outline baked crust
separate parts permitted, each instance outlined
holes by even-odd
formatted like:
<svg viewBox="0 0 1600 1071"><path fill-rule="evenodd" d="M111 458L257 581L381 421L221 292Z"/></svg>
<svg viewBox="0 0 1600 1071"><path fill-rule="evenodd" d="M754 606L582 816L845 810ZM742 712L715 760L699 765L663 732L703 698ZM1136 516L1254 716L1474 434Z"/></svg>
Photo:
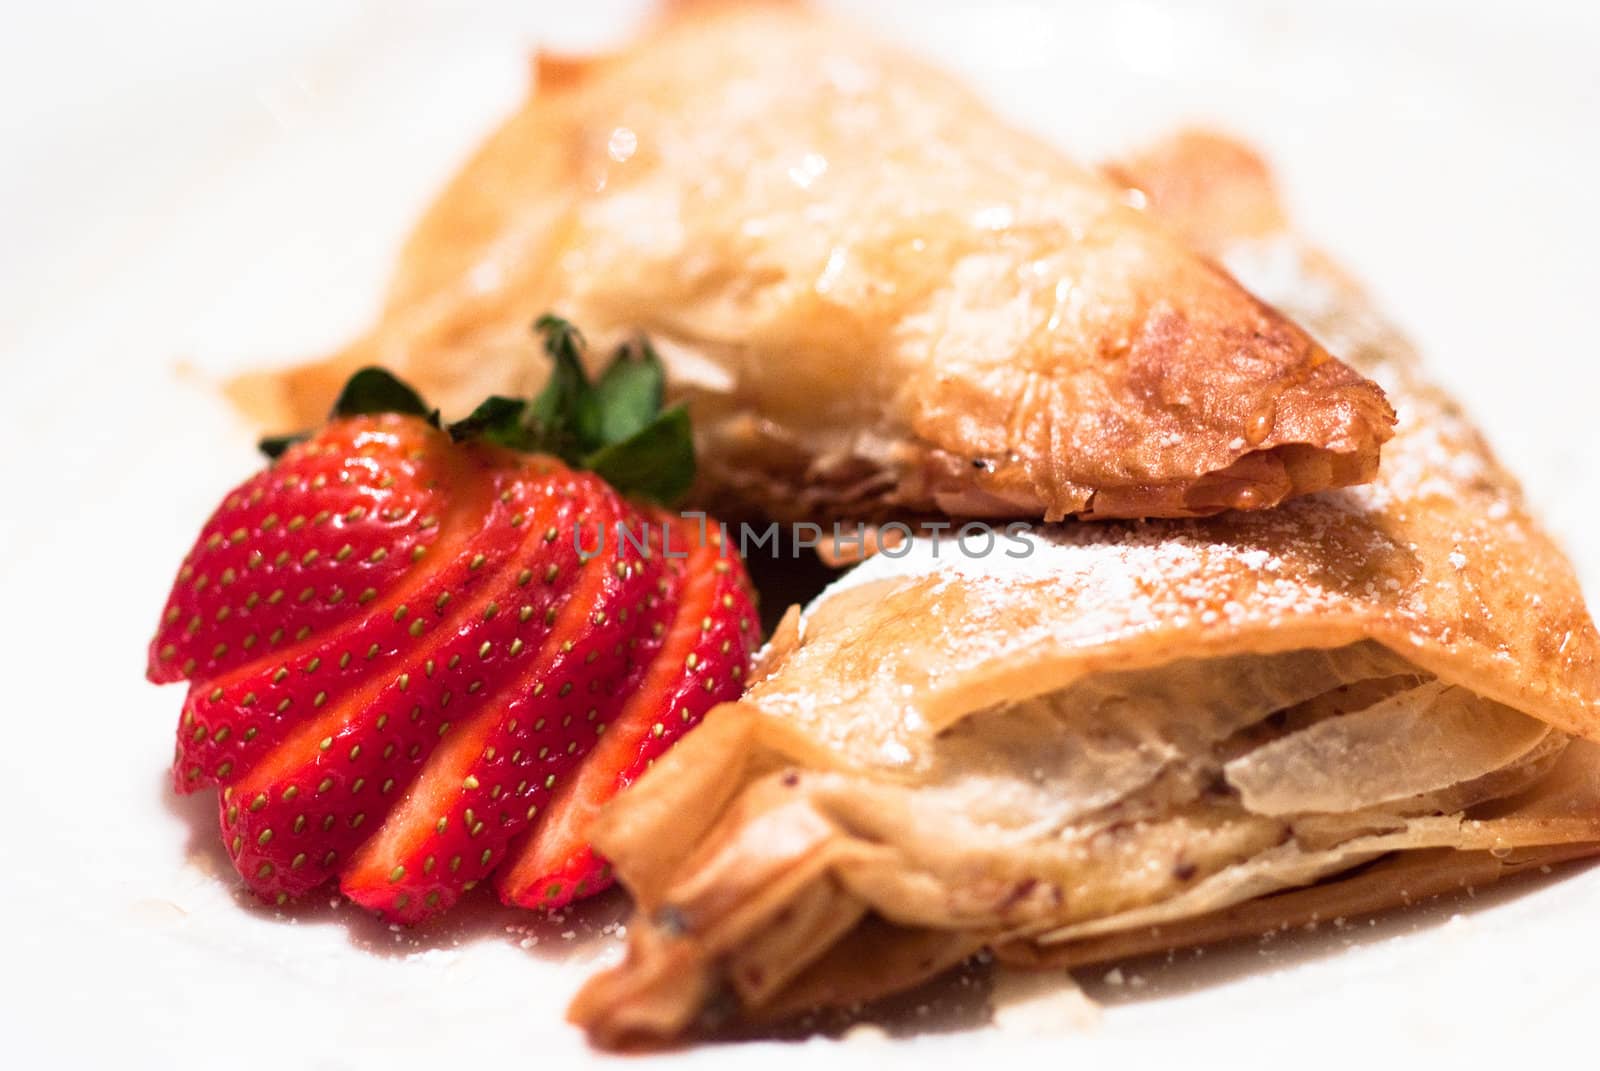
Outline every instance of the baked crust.
<svg viewBox="0 0 1600 1071"><path fill-rule="evenodd" d="M591 980L570 1014L601 1045L656 1041L708 1028L707 1007L756 1023L818 1005L841 1006L908 987L984 946L1011 963L1074 966L1360 911L1600 850L1600 642L1569 564L1529 515L1518 488L1452 401L1422 378L1414 352L1349 280L1276 226L1230 238L1211 206L1231 200L1247 222L1276 212L1258 162L1239 146L1198 135L1162 147L1121 170L1163 211L1385 385L1400 406L1400 425L1375 484L1206 520L1058 526L1024 559L870 560L779 627L745 698L718 709L604 815L595 839L639 904L624 964ZM1290 802L1265 803L1236 757L1186 780L1183 754L1247 755L1251 767L1308 734L1396 733L1374 750L1316 750L1273 787ZM1197 751L1160 747L1136 794L1094 799L1149 742L1187 738ZM1489 759L1427 787L1408 780L1460 746Z"/></svg>
<svg viewBox="0 0 1600 1071"><path fill-rule="evenodd" d="M1139 198L1002 120L956 79L796 4L689 5L621 52L589 60L542 56L534 94L449 184L408 240L378 324L343 351L311 366L238 382L233 395L260 420L280 428L317 422L347 374L364 363L392 366L455 416L493 392L532 392L546 372L527 325L549 308L587 330L597 352L644 331L666 358L672 392L691 404L703 474L695 500L730 515L878 518L921 513L1018 518L1190 516L1269 507L1299 494L1370 481L1394 417L1380 390L1142 211Z"/></svg>

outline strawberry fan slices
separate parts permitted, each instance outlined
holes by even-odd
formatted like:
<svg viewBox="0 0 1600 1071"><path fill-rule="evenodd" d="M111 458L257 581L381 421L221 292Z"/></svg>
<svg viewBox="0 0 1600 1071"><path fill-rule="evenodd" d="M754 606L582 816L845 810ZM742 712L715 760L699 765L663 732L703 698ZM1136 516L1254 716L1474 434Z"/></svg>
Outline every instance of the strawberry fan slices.
<svg viewBox="0 0 1600 1071"><path fill-rule="evenodd" d="M446 429L405 385L374 369L353 377L328 425L309 439L263 443L277 462L229 494L184 560L149 651L152 682L189 681L172 771L179 793L220 785L221 831L235 866L253 892L277 904L337 879L344 894L392 921L414 923L443 910L491 875L505 902L554 908L609 885L606 863L588 848L586 833L597 811L718 702L738 697L759 634L749 583L733 549L640 498L669 499L693 477L683 411L660 411L660 369L646 345L623 353L595 386L582 373L577 332L550 317L539 323L557 367L550 387L530 404L494 397L468 419Z"/></svg>

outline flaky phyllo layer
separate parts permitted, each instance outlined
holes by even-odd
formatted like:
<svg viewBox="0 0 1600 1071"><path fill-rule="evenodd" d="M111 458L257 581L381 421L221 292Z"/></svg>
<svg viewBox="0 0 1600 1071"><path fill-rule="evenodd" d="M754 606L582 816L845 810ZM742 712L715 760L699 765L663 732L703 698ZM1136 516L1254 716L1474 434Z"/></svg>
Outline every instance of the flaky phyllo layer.
<svg viewBox="0 0 1600 1071"><path fill-rule="evenodd" d="M456 176L407 241L382 314L372 329L329 360L241 385L240 398L266 422L290 429L319 421L348 373L366 363L394 367L451 415L464 415L488 393L530 394L549 367L527 333L531 319L550 308L583 325L597 354L642 331L661 352L672 397L690 406L700 466L694 501L722 515L745 513L803 521L916 513L1018 518L1204 516L1229 508L1263 509L1298 495L1370 480L1393 419L1380 389L1137 210L1120 188L1004 120L957 80L798 3L681 3L651 31L613 56L541 58L535 93Z"/></svg>
<svg viewBox="0 0 1600 1071"><path fill-rule="evenodd" d="M731 1011L755 1019L872 997L917 981L986 945L1011 961L1076 963L1249 931L1248 923L1212 933L1223 909L1356 868L1393 852L1453 849L1463 862L1474 850L1511 865L1592 850L1600 833L1597 749L1524 714L1434 677L1372 642L1338 648L1179 661L1153 669L1094 674L1065 689L971 713L898 762L854 767L765 721L728 712L671 762L678 784L655 778L606 838L651 913L623 968L592 983L575 1010L603 1042L673 1035ZM710 820L684 836L675 829L710 801ZM1180 923L1202 919L1193 939Z"/></svg>
<svg viewBox="0 0 1600 1071"><path fill-rule="evenodd" d="M986 946L1010 962L1072 964L1250 933L1317 916L1372 910L1537 863L1600 852L1600 645L1568 565L1526 513L1518 490L1453 404L1419 377L1413 353L1343 277L1285 235L1257 164L1234 147L1187 138L1127 171L1171 223L1388 390L1400 420L1375 485L1305 498L1270 511L1189 522L1067 526L1039 535L1028 558L939 556L920 543L908 557L871 559L781 628L746 699L720 709L607 814L596 840L640 903L626 962L589 983L572 1010L601 1044L672 1037L728 1016L754 1021L880 995L912 984Z"/></svg>

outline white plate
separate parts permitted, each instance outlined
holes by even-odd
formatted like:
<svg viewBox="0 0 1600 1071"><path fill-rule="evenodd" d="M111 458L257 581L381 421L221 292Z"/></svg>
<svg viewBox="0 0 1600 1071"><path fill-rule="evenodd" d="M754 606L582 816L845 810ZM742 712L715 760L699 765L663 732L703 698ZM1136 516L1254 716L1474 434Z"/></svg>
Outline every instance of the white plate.
<svg viewBox="0 0 1600 1071"><path fill-rule="evenodd" d="M567 1065L587 1052L561 1010L592 962L614 956L618 902L566 925L484 907L419 938L387 931L349 908L314 907L288 922L235 899L210 828L210 803L177 803L164 790L179 691L142 684L143 649L176 562L215 499L255 465L248 436L206 386L216 374L328 349L369 315L403 229L463 154L518 98L531 44L598 45L625 31L640 4L486 4L465 15L427 4L162 5L154 12L106 4L7 10L0 37L0 347L5 355L5 543L0 568L5 714L0 761L7 933L0 1018L15 1065L229 1063L235 1066L474 1066L497 1058ZM1590 591L1600 582L1599 495L1593 250L1600 248L1595 9L1578 4L1478 10L1458 3L1347 3L1299 11L1264 3L1128 4L1079 10L1014 3L933 5L874 5L868 21L965 72L1014 115L1090 157L1186 119L1208 119L1258 140L1278 162L1299 219L1367 278L1425 345L1437 374L1464 397L1574 554ZM749 1060L971 1062L981 1045L1047 1046L1053 1060L1110 1038L1147 1037L1216 1045L1218 1028L1265 1051L1336 1033L1389 1042L1523 1030L1579 1036L1599 995L1600 869L1386 919L1176 963L1089 985L1107 1010L1090 1029L1047 1009L1001 1030L974 1028L889 1043L705 1047L669 1059L727 1064ZM909 1021L938 1025L960 1011L962 989Z"/></svg>

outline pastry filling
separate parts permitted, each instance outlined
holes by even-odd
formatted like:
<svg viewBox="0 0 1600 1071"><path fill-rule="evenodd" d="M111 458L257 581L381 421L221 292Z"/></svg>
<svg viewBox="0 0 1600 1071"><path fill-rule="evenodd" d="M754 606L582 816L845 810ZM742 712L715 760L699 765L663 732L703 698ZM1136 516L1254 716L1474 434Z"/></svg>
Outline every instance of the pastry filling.
<svg viewBox="0 0 1600 1071"><path fill-rule="evenodd" d="M1345 869L1396 848L1460 845L1464 811L1522 791L1553 767L1568 738L1531 717L1435 678L1374 643L1343 648L1174 662L1153 670L1095 675L1061 691L970 715L927 742L912 783L841 773L822 773L810 787L816 807L855 838L891 848L895 861L877 867L870 858L843 871L844 882L895 922L910 925L1002 928L1047 942L1200 913Z"/></svg>
<svg viewBox="0 0 1600 1071"><path fill-rule="evenodd" d="M1086 962L1117 942L1175 947L1230 929L1224 909L1268 906L1273 894L1310 885L1335 898L1345 875L1394 852L1394 863L1437 849L1464 862L1597 840L1592 807L1595 751L1537 720L1430 674L1373 641L1339 648L1178 660L1146 670L1093 674L1059 690L969 713L940 729L923 728L871 765L849 764L772 717L720 723L743 773L654 798L632 816L621 850L634 858L652 924L633 942L627 967L595 981L578 1006L612 1036L673 1033L728 994L752 1015L775 1017L818 1006L840 1006L908 986L986 946L1019 961ZM851 721L867 739L888 739L904 712L866 709Z"/></svg>

